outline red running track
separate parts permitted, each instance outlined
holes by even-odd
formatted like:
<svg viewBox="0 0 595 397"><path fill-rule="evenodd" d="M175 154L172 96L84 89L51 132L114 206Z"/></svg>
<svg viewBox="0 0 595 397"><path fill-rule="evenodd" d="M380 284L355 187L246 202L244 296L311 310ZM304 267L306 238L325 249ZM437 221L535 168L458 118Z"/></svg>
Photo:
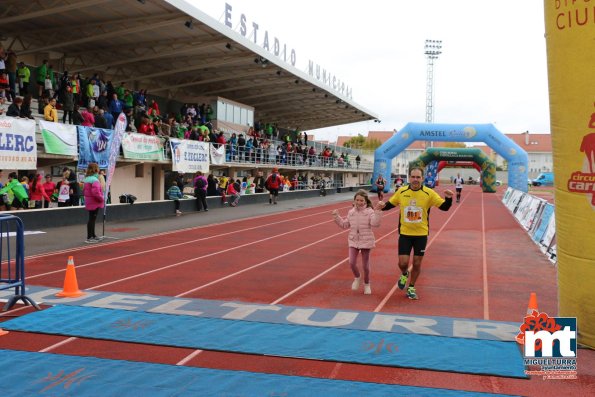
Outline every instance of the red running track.
<svg viewBox="0 0 595 397"><path fill-rule="evenodd" d="M397 211L384 212L381 227L376 230L377 245L371 256L373 294L368 296L350 290L352 278L347 261L347 233L332 222L331 211L337 207L343 216L351 206L349 201L230 222L147 236L32 257L27 260L28 284L62 288L66 257L74 255L78 282L81 289L194 298L210 299L435 316L457 317L520 322L526 310L529 292L537 292L540 310L553 316L557 311L556 268L545 258L501 202L498 195L482 194L478 187L465 187L461 204L454 204L449 213L432 209L430 240L417 286L420 301L410 301L395 286L398 271L396 263ZM595 353L589 350L579 351L579 376L577 380L543 380L536 377L526 380L419 370L248 355L44 335L11 332L0 338L0 347L18 349L182 365L228 369L476 391L541 396L562 393L566 395L593 395L595 391ZM18 308L8 314L19 315L30 310Z"/></svg>

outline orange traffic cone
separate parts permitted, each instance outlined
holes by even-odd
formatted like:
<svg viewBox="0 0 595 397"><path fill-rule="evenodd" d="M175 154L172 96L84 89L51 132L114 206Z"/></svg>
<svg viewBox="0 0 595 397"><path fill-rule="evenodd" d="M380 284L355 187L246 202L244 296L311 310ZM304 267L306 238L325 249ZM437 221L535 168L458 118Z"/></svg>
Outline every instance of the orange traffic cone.
<svg viewBox="0 0 595 397"><path fill-rule="evenodd" d="M536 293L532 292L530 295L530 298L527 310L527 315L529 315L533 313L533 311L538 311L539 313L537 300Z"/></svg>
<svg viewBox="0 0 595 397"><path fill-rule="evenodd" d="M69 256L66 271L63 291L55 295L58 297L79 297L85 294L79 290L74 264L73 256Z"/></svg>
<svg viewBox="0 0 595 397"><path fill-rule="evenodd" d="M532 292L530 295L530 297L526 314L528 316L532 315L533 311L539 312L538 307L536 293ZM524 336L525 335L521 336L523 334L517 334L516 339L517 343L522 344L524 344Z"/></svg>

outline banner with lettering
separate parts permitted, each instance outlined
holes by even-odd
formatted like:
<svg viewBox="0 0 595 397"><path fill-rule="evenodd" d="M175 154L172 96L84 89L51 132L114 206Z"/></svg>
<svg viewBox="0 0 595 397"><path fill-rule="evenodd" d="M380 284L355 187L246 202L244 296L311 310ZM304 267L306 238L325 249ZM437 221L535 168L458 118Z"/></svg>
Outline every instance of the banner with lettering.
<svg viewBox="0 0 595 397"><path fill-rule="evenodd" d="M112 182L113 175L115 171L117 160L122 139L127 125L127 121L126 117L124 113L120 113L116 121L114 129L114 135L109 149L108 160L108 166L106 176L106 188L104 192L104 200L107 204L109 188ZM104 206L104 215L106 210L107 206Z"/></svg>
<svg viewBox="0 0 595 397"><path fill-rule="evenodd" d="M595 246L593 237L595 221L595 109L594 104L595 82L595 40L594 1L574 1L544 0L545 18L551 130L554 162L556 250L558 261L557 271L558 279L558 315L565 317L576 317L578 322L578 342L595 349L595 311L590 303L595 301L595 289L592 282L595 278Z"/></svg>
<svg viewBox="0 0 595 397"><path fill-rule="evenodd" d="M130 159L153 160L157 160L164 161L164 147L162 137L154 136L136 133L124 133L122 140L122 146L124 158Z"/></svg>
<svg viewBox="0 0 595 397"><path fill-rule="evenodd" d="M189 140L183 140L170 138L170 142L172 157L172 167L173 171L185 173L194 173L198 171L205 173L209 173L209 143L205 142Z"/></svg>
<svg viewBox="0 0 595 397"><path fill-rule="evenodd" d="M104 169L108 168L109 162L109 150L112 139L114 135L114 131L112 130L82 126L77 126L79 145L79 150L78 169L86 170L89 163L94 162L98 164L100 169Z"/></svg>
<svg viewBox="0 0 595 397"><path fill-rule="evenodd" d="M0 169L34 170L37 169L37 146L35 138L35 132L36 126L35 121L20 119L12 117L0 117Z"/></svg>
<svg viewBox="0 0 595 397"><path fill-rule="evenodd" d="M70 125L40 120L39 123L46 153L55 154L75 156L78 154L77 133L77 129L75 125Z"/></svg>

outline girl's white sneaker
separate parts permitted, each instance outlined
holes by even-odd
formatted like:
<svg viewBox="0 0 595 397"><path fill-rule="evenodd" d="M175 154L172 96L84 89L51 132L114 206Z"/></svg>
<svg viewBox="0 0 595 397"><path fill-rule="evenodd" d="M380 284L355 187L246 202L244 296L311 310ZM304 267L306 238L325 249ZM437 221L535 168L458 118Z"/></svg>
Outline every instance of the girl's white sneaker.
<svg viewBox="0 0 595 397"><path fill-rule="evenodd" d="M371 294L371 287L369 283L368 284L364 284L364 294L369 295Z"/></svg>
<svg viewBox="0 0 595 397"><path fill-rule="evenodd" d="M360 278L358 277L359 278L355 278L353 282L351 287L354 291L359 289L360 283Z"/></svg>

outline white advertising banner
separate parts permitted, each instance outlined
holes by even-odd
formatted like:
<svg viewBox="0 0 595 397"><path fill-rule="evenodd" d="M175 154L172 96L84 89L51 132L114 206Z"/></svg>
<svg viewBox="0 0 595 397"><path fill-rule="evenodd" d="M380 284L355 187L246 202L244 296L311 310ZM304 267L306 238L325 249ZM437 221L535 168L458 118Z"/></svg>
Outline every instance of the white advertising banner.
<svg viewBox="0 0 595 397"><path fill-rule="evenodd" d="M35 121L15 118L11 117L0 117L0 169L34 170L37 169L37 146L35 136L35 132L36 126Z"/></svg>
<svg viewBox="0 0 595 397"><path fill-rule="evenodd" d="M189 140L183 140L170 138L170 142L172 157L172 167L173 171L185 173L194 173L198 171L205 173L209 173L209 143L205 142Z"/></svg>
<svg viewBox="0 0 595 397"><path fill-rule="evenodd" d="M158 160L163 161L164 159L163 142L161 137L135 133L124 133L121 144L123 150L124 158L131 159L154 160Z"/></svg>
<svg viewBox="0 0 595 397"><path fill-rule="evenodd" d="M225 160L225 145L220 145L217 149L216 145L210 145L211 163L213 164L220 165L224 164Z"/></svg>
<svg viewBox="0 0 595 397"><path fill-rule="evenodd" d="M75 125L69 125L40 120L39 123L46 153L65 155L78 156L77 129Z"/></svg>

